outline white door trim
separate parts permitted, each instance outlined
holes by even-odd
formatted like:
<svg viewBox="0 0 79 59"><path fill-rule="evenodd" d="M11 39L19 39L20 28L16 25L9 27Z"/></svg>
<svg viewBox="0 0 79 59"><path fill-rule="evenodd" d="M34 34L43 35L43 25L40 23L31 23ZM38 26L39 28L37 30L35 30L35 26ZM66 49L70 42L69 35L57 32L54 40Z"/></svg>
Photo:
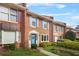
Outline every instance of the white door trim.
<svg viewBox="0 0 79 59"><path fill-rule="evenodd" d="M28 44L30 49L31 47L31 40L30 35L32 34L36 34L37 38L36 39L36 43L38 47L39 45L39 32L38 32L34 30L33 30L29 32L28 37Z"/></svg>

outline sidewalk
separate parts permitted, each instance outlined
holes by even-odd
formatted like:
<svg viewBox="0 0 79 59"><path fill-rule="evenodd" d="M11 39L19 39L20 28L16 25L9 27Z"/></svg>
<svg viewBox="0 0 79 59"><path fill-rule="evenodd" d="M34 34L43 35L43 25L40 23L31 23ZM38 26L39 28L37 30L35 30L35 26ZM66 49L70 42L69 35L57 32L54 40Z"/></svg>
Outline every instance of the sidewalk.
<svg viewBox="0 0 79 59"><path fill-rule="evenodd" d="M47 51L42 48L38 47L37 49L42 53L43 53L49 56L59 56L57 55Z"/></svg>

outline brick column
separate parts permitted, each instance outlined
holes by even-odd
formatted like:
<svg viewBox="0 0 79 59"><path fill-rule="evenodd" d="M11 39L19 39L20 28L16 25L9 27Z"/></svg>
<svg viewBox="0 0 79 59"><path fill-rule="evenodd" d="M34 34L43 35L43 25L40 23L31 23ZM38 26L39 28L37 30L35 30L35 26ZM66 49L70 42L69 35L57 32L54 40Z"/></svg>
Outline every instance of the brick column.
<svg viewBox="0 0 79 59"><path fill-rule="evenodd" d="M50 22L49 23L49 41L52 42L53 40L53 25L52 21Z"/></svg>

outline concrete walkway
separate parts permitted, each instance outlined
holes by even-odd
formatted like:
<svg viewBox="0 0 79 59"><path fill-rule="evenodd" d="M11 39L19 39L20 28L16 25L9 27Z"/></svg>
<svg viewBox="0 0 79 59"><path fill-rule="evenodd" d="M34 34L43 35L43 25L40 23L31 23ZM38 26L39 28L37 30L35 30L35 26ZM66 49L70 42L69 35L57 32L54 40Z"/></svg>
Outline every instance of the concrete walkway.
<svg viewBox="0 0 79 59"><path fill-rule="evenodd" d="M50 56L59 56L57 55L47 51L42 48L38 47L37 49L42 53L47 55Z"/></svg>

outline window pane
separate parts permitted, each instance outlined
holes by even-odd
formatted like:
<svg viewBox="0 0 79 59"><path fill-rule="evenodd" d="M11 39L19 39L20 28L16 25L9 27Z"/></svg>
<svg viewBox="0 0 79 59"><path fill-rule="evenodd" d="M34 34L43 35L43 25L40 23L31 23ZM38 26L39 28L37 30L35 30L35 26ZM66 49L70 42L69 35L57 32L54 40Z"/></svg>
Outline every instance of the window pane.
<svg viewBox="0 0 79 59"><path fill-rule="evenodd" d="M12 9L10 10L10 14L15 15L17 15L17 11Z"/></svg>
<svg viewBox="0 0 79 59"><path fill-rule="evenodd" d="M2 13L0 13L0 20L8 20L8 14Z"/></svg>
<svg viewBox="0 0 79 59"><path fill-rule="evenodd" d="M8 13L9 11L9 9L5 7L0 6L0 12Z"/></svg>
<svg viewBox="0 0 79 59"><path fill-rule="evenodd" d="M48 22L42 21L42 25L43 29L48 29Z"/></svg>
<svg viewBox="0 0 79 59"><path fill-rule="evenodd" d="M3 32L4 38L2 35L2 43L5 44L10 44L15 43L15 32L10 32L12 31L8 32L10 31L5 31Z"/></svg>
<svg viewBox="0 0 79 59"><path fill-rule="evenodd" d="M42 42L43 40L43 34L42 36Z"/></svg>
<svg viewBox="0 0 79 59"><path fill-rule="evenodd" d="M16 21L17 19L17 17L13 15L10 15L10 21Z"/></svg>
<svg viewBox="0 0 79 59"><path fill-rule="evenodd" d="M36 22L34 21L32 21L32 26L36 26Z"/></svg>
<svg viewBox="0 0 79 59"><path fill-rule="evenodd" d="M47 36L47 42L48 40L48 34Z"/></svg>
<svg viewBox="0 0 79 59"><path fill-rule="evenodd" d="M38 19L30 17L30 26L34 26L37 27L38 25Z"/></svg>
<svg viewBox="0 0 79 59"><path fill-rule="evenodd" d="M46 41L46 34L44 37L44 41Z"/></svg>

